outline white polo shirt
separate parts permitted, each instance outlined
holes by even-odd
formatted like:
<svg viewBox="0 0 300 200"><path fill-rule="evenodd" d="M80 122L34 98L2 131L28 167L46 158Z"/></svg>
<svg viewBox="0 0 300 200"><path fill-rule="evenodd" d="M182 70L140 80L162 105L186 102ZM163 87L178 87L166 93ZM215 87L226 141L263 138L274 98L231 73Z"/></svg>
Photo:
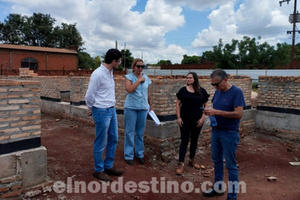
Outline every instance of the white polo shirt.
<svg viewBox="0 0 300 200"><path fill-rule="evenodd" d="M92 74L90 78L89 84L85 97L85 101L87 106L89 110L92 110L92 107L103 108L108 108L114 106L116 102L115 97L115 86L113 74L113 70L109 71L102 63L101 66L96 69Z"/></svg>

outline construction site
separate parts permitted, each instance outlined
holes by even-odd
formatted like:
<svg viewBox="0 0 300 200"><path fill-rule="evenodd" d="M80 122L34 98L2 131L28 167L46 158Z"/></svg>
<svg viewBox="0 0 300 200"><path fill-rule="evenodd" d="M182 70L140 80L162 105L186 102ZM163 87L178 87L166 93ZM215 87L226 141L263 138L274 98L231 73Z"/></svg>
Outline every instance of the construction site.
<svg viewBox="0 0 300 200"><path fill-rule="evenodd" d="M139 165L137 161L132 165L126 165L123 156L124 121L123 108L126 94L123 75L115 75L116 107L118 116L119 138L115 160L115 165L125 170L121 179L115 179L118 190L109 189L105 190L97 189L99 185L103 189L103 184L93 177L93 142L95 131L92 118L88 116L84 97L88 86L90 75L77 75L66 73L60 76L43 76L33 73L28 69L24 68L19 71L19 75L1 75L0 81L0 199L164 199L168 198L177 199L207 199L201 195L204 185L209 181L213 181L214 174L213 163L211 159L210 146L211 127L205 123L199 138L196 159L201 165L201 170L196 170L187 166L182 176L176 176L175 172L178 161L178 152L180 141L180 132L176 120L175 104L177 91L186 84L185 76L149 76L152 81L150 89L154 110L161 122L161 126L156 126L149 116L147 121L144 139L146 151L145 165ZM240 76L230 75L229 82L242 89L246 104L240 126L240 141L237 152L237 159L239 170L239 178L245 185L238 195L238 199L249 200L257 199L264 200L300 199L299 185L300 137L300 76L259 76L257 93L252 92L252 79L248 76ZM208 76L199 76L201 87L205 88L210 95L209 104L214 92ZM150 190L146 192L145 187L128 190L122 186L129 182L139 183L145 181ZM168 182L176 182L180 186L178 190L166 187ZM150 185L152 180L158 180L158 185ZM212 199L224 199L224 197L216 197Z"/></svg>

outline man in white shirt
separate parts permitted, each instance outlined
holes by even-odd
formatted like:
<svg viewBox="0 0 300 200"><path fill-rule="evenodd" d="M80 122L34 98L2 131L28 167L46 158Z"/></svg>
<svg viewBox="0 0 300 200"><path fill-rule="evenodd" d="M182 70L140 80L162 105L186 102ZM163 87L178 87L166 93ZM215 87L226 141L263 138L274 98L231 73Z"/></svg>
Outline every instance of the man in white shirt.
<svg viewBox="0 0 300 200"><path fill-rule="evenodd" d="M122 53L116 49L111 49L106 52L104 63L92 73L87 91L85 97L85 101L88 108L87 115L92 115L95 125L96 136L94 142L93 152L94 156L94 171L93 176L98 179L105 181L113 181L108 175L113 175L118 176L122 175L123 171L113 167L115 152L118 140L118 129L117 116L115 107L115 86L113 74L113 70L117 68L121 63ZM103 154L105 147L106 149L105 159L103 161Z"/></svg>

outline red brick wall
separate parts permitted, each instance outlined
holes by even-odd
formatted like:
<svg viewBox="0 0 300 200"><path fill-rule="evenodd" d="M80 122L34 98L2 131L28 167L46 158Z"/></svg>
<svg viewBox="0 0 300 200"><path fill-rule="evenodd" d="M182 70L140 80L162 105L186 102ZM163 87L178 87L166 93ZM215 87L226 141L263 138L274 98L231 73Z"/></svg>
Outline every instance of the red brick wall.
<svg viewBox="0 0 300 200"><path fill-rule="evenodd" d="M53 53L51 51L50 53L44 52L30 51L10 50L4 49L0 49L0 66L3 65L2 69L17 69L21 68L21 62L24 58L31 57L37 60L38 62L38 70L77 70L78 66L78 59L76 54Z"/></svg>
<svg viewBox="0 0 300 200"><path fill-rule="evenodd" d="M8 50L2 51L4 50L0 50L0 68L2 64L2 69L9 69L10 64L8 63L10 62L9 59L9 54Z"/></svg>

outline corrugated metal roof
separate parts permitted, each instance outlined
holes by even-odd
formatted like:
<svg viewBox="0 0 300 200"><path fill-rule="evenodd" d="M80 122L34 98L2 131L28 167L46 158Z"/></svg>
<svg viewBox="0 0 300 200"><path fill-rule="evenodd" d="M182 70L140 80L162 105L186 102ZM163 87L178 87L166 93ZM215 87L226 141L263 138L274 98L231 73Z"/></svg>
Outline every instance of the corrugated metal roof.
<svg viewBox="0 0 300 200"><path fill-rule="evenodd" d="M78 54L77 51L68 49L56 48L41 47L33 46L16 45L6 44L0 44L0 49L7 49L22 50L31 51L48 52L58 53L73 54Z"/></svg>

